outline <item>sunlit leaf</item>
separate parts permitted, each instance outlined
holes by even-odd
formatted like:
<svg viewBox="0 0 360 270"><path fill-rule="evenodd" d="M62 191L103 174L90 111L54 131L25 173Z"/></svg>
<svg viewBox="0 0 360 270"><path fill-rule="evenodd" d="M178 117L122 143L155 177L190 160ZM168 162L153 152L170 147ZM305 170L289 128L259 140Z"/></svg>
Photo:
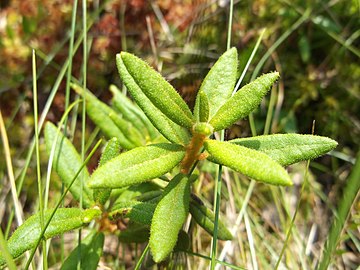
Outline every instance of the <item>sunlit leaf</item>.
<svg viewBox="0 0 360 270"><path fill-rule="evenodd" d="M270 89L273 84L279 77L279 72L273 72L271 73L265 74L257 78L257 79L241 88L236 94L226 101L223 105L210 120L210 124L213 126L215 131L221 130L230 126L238 120L245 117L251 113L260 103L262 99Z"/></svg>
<svg viewBox="0 0 360 270"><path fill-rule="evenodd" d="M292 185L291 179L284 168L278 163L262 152L251 149L243 146L232 144L228 142L223 142L212 140L206 140L204 146L210 155L208 158L212 161L226 166L234 170L259 181L275 185Z"/></svg>
<svg viewBox="0 0 360 270"><path fill-rule="evenodd" d="M96 209L83 210L76 208L59 208L53 217L44 235L44 239L48 239L57 235L79 228L88 223L93 219L101 215L101 211ZM26 251L34 248L40 236L41 231L40 218L40 213L37 213L26 220L21 226L17 228L8 241L8 248L13 258L17 258ZM44 221L47 222L53 210L47 210L44 214ZM4 259L0 253L0 265L4 264Z"/></svg>
<svg viewBox="0 0 360 270"><path fill-rule="evenodd" d="M199 91L198 95L202 93L206 94L209 104L209 115L211 119L219 109L230 97L235 85L236 81L238 60L236 48L231 48L222 55L217 61L211 69L203 81ZM201 111L200 104L196 104L194 110L194 115L200 115L199 111Z"/></svg>
<svg viewBox="0 0 360 270"><path fill-rule="evenodd" d="M185 154L184 148L180 145L162 143L164 144L155 144L143 147L138 147L122 154L98 168L92 175L89 181L89 186L93 188L119 188L143 182L160 176L168 172L178 164L183 158Z"/></svg>
<svg viewBox="0 0 360 270"><path fill-rule="evenodd" d="M119 54L117 56L117 64L120 76L131 93L136 102L141 108L151 122L158 130L163 136L171 142L181 144L187 144L189 140L190 135L188 131L184 128L180 126L167 117L161 110L157 108L147 96L143 93L141 88L139 87L137 83L128 72L126 67L123 63Z"/></svg>
<svg viewBox="0 0 360 270"><path fill-rule="evenodd" d="M284 166L289 165L304 160L314 159L328 152L337 146L337 142L329 138L320 136L311 135L289 134L272 134L274 135L259 136L247 138L234 139L228 142L232 143L263 152L277 162Z"/></svg>
<svg viewBox="0 0 360 270"><path fill-rule="evenodd" d="M189 208L190 190L190 180L186 175L178 174L169 183L165 189L163 195L156 208L154 214L151 225L149 245L155 262L163 261L172 251L176 244L179 232L183 225L187 216Z"/></svg>
<svg viewBox="0 0 360 270"><path fill-rule="evenodd" d="M171 120L180 125L187 128L191 128L193 120L192 114L186 103L171 85L157 72L153 69L144 61L134 55L122 51L116 58L120 76L135 100L138 104L145 111L143 107L143 103L138 101L139 97L138 93L139 89L151 102L157 108Z"/></svg>

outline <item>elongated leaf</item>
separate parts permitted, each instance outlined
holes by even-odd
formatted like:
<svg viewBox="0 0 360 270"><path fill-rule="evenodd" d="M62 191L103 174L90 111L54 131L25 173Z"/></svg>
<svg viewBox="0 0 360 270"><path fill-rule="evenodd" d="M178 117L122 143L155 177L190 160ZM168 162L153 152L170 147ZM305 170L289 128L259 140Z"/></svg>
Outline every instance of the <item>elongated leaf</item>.
<svg viewBox="0 0 360 270"><path fill-rule="evenodd" d="M136 146L141 146L145 145L146 141L144 134L140 133L131 123L125 120L115 113L110 113L109 116L110 118L113 122L121 131L126 137L126 139Z"/></svg>
<svg viewBox="0 0 360 270"><path fill-rule="evenodd" d="M137 200L137 197L144 193L155 190L159 190L159 186L155 184L152 182L146 182L139 184L125 187L125 188L113 190L114 191L113 193L117 192L118 194L114 203L115 204L122 202L125 202L133 200Z"/></svg>
<svg viewBox="0 0 360 270"><path fill-rule="evenodd" d="M289 134L272 134L274 135L259 136L247 138L242 138L228 141L232 143L263 152L277 162L284 166L285 166L304 160L314 159L324 154L333 149L337 146L337 142L329 138L320 136L311 135Z"/></svg>
<svg viewBox="0 0 360 270"><path fill-rule="evenodd" d="M210 156L208 159L216 163L222 164L256 180L275 185L292 185L291 179L284 168L265 154L260 152L243 146L232 144L228 142L223 142L212 140L207 140L204 144L205 149L209 152Z"/></svg>
<svg viewBox="0 0 360 270"><path fill-rule="evenodd" d="M258 106L263 98L274 83L279 77L279 72L273 72L271 73L265 74L257 78L257 79L241 88L234 96L227 100L221 108L217 112L210 121L210 123L214 128L215 131L221 130L231 125L238 120L248 115Z"/></svg>
<svg viewBox="0 0 360 270"><path fill-rule="evenodd" d="M99 166L101 166L113 158L114 158L120 154L120 144L118 139L116 138L112 138L107 144L102 154L100 159ZM93 197L96 203L99 203L100 205L104 205L110 196L111 192L111 189L94 189L93 192Z"/></svg>
<svg viewBox="0 0 360 270"><path fill-rule="evenodd" d="M109 218L114 219L124 218L128 218L132 221L143 224L148 225L150 225L156 205L157 204L135 201L127 201L129 202L124 202L115 204L112 208L109 214Z"/></svg>
<svg viewBox="0 0 360 270"><path fill-rule="evenodd" d="M76 208L59 208L52 219L45 233L44 238L48 239L57 235L79 228L88 223L94 218L101 215L101 211L96 209L83 210ZM9 251L14 258L18 257L28 250L34 248L40 236L41 231L40 218L40 214L37 213L26 220L21 226L17 228L8 241L8 245ZM48 220L53 210L48 210L44 212L45 224ZM4 259L0 253L0 265L4 264Z"/></svg>
<svg viewBox="0 0 360 270"><path fill-rule="evenodd" d="M149 244L155 262L163 261L172 251L176 244L179 233L188 214L189 209L190 191L190 179L185 175L179 174L171 180L165 189L162 197L155 210L151 225Z"/></svg>
<svg viewBox="0 0 360 270"><path fill-rule="evenodd" d="M200 91L200 89L197 95L194 110L194 116L197 122L207 122L209 119L209 101L204 91Z"/></svg>
<svg viewBox="0 0 360 270"><path fill-rule="evenodd" d="M163 191L159 190L152 190L154 191L149 191L142 194L136 197L137 200L143 202L149 202L154 203L155 200L159 201Z"/></svg>
<svg viewBox="0 0 360 270"><path fill-rule="evenodd" d="M85 96L86 98L86 104L87 114L91 119L100 129L106 137L110 139L114 137L118 138L121 145L124 149L131 149L137 146L142 145L142 142L134 143L130 138L129 132L136 133L137 131L130 122L126 122L119 126L115 124L113 120L111 119L110 114L116 115L116 113L114 110L104 103L99 100L88 89ZM83 89L80 85L72 84L72 87L78 94L83 95Z"/></svg>
<svg viewBox="0 0 360 270"><path fill-rule="evenodd" d="M110 85L110 90L113 94L112 103L115 108L121 113L122 117L133 124L135 128L142 132L146 131L149 135L152 140L157 139L161 135L149 120L142 110L138 107L125 95L114 85Z"/></svg>
<svg viewBox="0 0 360 270"><path fill-rule="evenodd" d="M55 153L53 163L53 167L54 169L60 177L65 186L69 186L74 177L79 169L82 165L81 157L80 156L71 142L61 133L57 134L57 127L53 124L51 122L47 122L45 126L45 137L46 149L49 155L51 154L52 148L53 143L56 141ZM83 176L80 173L79 179L77 179L71 187L70 191L74 198L79 201L80 200L81 188L83 188L82 197L84 207L88 208L95 203L92 198L92 191L85 185L81 186L81 177L83 177L85 184L89 178L89 173L85 167L82 172Z"/></svg>
<svg viewBox="0 0 360 270"><path fill-rule="evenodd" d="M199 93L204 92L209 100L209 115L211 119L219 109L230 97L235 85L237 73L237 67L238 61L237 56L237 52L236 48L232 48L227 51L221 56L210 70L202 83L200 88ZM196 104L194 110L194 115L199 115L199 108Z"/></svg>
<svg viewBox="0 0 360 270"><path fill-rule="evenodd" d="M93 188L119 188L140 183L160 176L171 170L173 168L182 160L185 154L184 148L180 145L162 143L164 144L155 144L144 147L138 147L122 154L98 168L92 175L89 182L89 186Z"/></svg>
<svg viewBox="0 0 360 270"><path fill-rule="evenodd" d="M155 106L152 102L142 91L140 87L128 71L121 58L119 53L116 58L117 58L117 65L119 72L121 78L131 94L134 99L139 106L147 116L151 122L158 130L163 136L171 142L181 144L187 144L189 140L189 132L185 129L174 122L165 115L160 109Z"/></svg>
<svg viewBox="0 0 360 270"><path fill-rule="evenodd" d="M189 210L192 216L198 225L200 225L206 231L211 235L213 236L213 234L215 226L215 214L209 209L201 203L201 204L195 200L192 199L190 202L190 208ZM232 234L229 231L221 220L218 220L218 231L217 238L220 240L232 240L233 238Z"/></svg>
<svg viewBox="0 0 360 270"><path fill-rule="evenodd" d="M82 239L80 248L81 252L81 259L80 268L90 270L96 270L98 266L98 263L103 252L104 238L104 234L101 232L92 231L83 239ZM64 262L62 266L61 265L61 270L70 270L77 269L78 262L79 258L79 246L77 246L70 254Z"/></svg>
<svg viewBox="0 0 360 270"><path fill-rule="evenodd" d="M124 52L122 52L116 56L118 68L120 65L121 69L119 68L120 76L126 85L136 101L137 101L136 95L132 94L136 91L141 90L154 105L157 108L170 119L181 126L188 128L191 128L193 120L192 114L186 103L171 85L157 72L153 69L144 61L134 55ZM131 75L131 82L127 82L130 78L127 75ZM131 87L134 82L138 87ZM125 74L120 74L126 69ZM137 103L141 106L141 104Z"/></svg>
<svg viewBox="0 0 360 270"><path fill-rule="evenodd" d="M149 240L149 226L147 225L138 224L134 223L136 224L131 224L131 226L125 230L121 231L120 232L118 236L119 241L125 243L143 243Z"/></svg>

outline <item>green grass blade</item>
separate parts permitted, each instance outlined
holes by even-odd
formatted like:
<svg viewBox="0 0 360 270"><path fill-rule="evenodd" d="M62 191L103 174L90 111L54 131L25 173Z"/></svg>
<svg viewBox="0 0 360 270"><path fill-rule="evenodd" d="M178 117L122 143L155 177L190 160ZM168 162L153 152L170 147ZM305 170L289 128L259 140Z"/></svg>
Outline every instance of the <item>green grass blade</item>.
<svg viewBox="0 0 360 270"><path fill-rule="evenodd" d="M7 246L7 243L5 239L2 231L0 227L0 250L5 262L10 270L16 270L17 268L15 263Z"/></svg>
<svg viewBox="0 0 360 270"><path fill-rule="evenodd" d="M324 249L322 258L317 268L319 270L327 270L336 249L337 245L339 241L351 208L356 201L357 194L359 193L360 185L360 153L358 153L357 160L347 181L347 184L344 190L343 196L339 203L338 212L334 214L334 218Z"/></svg>
<svg viewBox="0 0 360 270"><path fill-rule="evenodd" d="M73 184L82 171L96 151L100 145L101 144L101 140L99 140L91 151L86 159L73 178L71 182L67 188L61 196L59 200L51 214L40 235L36 244L31 253L30 257L27 262L25 268L26 270L28 269L33 258L35 254L35 252L45 232L57 210L60 206L63 201L63 200Z"/></svg>

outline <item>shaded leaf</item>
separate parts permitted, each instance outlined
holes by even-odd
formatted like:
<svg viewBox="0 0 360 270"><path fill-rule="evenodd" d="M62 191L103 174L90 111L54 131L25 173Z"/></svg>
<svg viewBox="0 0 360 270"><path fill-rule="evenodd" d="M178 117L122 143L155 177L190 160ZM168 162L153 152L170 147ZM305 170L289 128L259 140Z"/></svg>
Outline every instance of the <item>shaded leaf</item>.
<svg viewBox="0 0 360 270"><path fill-rule="evenodd" d="M274 134L272 135L260 136L236 139L229 141L231 143L260 151L264 153L280 164L285 166L304 160L314 159L328 152L337 146L337 142L329 138L320 136L295 134Z"/></svg>
<svg viewBox="0 0 360 270"><path fill-rule="evenodd" d="M92 231L83 239L82 239L80 248L81 252L81 263L80 265L81 269L93 270L97 270L98 263L103 252L104 238L104 234L101 232ZM62 266L61 265L61 270L70 270L77 269L78 262L79 258L79 246L73 250L64 262Z"/></svg>
<svg viewBox="0 0 360 270"><path fill-rule="evenodd" d="M241 88L236 94L229 99L224 104L217 112L210 121L210 123L214 128L215 131L221 130L228 127L234 123L238 120L250 114L260 103L262 99L266 94L271 87L279 77L279 72L273 72L271 73L265 74L257 78L257 79Z"/></svg>
<svg viewBox="0 0 360 270"><path fill-rule="evenodd" d="M155 144L143 147L138 147L122 154L98 168L92 175L89 181L89 186L92 188L119 188L140 183L160 176L166 173L176 166L183 158L185 154L184 148L180 145L162 143L164 144Z"/></svg>
<svg viewBox="0 0 360 270"><path fill-rule="evenodd" d="M205 140L204 146L210 155L208 159L216 163L224 165L232 169L256 180L275 185L292 185L291 179L284 168L278 163L265 154L260 152L243 146L232 144L228 142L223 142L212 140Z"/></svg>
<svg viewBox="0 0 360 270"><path fill-rule="evenodd" d="M200 203L195 200L193 198L190 202L190 206L189 210L192 216L198 225L199 225L212 236L214 231L215 225L215 214L209 209L201 203ZM217 238L220 240L232 240L233 238L232 234L229 231L221 220L218 220L218 227ZM195 199L199 200L201 199L197 198Z"/></svg>
<svg viewBox="0 0 360 270"><path fill-rule="evenodd" d="M135 104L125 95L114 85L110 85L110 90L113 94L112 103L115 108L120 112L123 118L130 122L141 132L146 131L149 135L152 140L157 139L161 135L149 120L140 108Z"/></svg>
<svg viewBox="0 0 360 270"><path fill-rule="evenodd" d="M107 162L113 158L114 158L120 154L120 144L118 139L114 137L107 144L101 156L99 163L99 167L103 165ZM99 203L100 205L104 205L110 196L111 192L111 189L94 189L93 192L93 197L96 203Z"/></svg>
<svg viewBox="0 0 360 270"><path fill-rule="evenodd" d="M172 251L176 244L179 233L188 214L190 194L190 180L186 175L178 174L169 183L165 189L162 197L155 210L150 229L150 234L149 245L155 262L163 261Z"/></svg>
<svg viewBox="0 0 360 270"><path fill-rule="evenodd" d="M114 137L118 138L122 148L127 149L131 149L143 144L141 142L135 143L130 138L129 133L134 133L138 132L132 124L123 120L119 126L111 119L110 114L114 115L117 113L113 109L101 101L89 91L87 90L85 95L86 101L86 113L90 118L100 129L109 140ZM83 95L83 89L80 85L72 84L72 87L78 94Z"/></svg>
<svg viewBox="0 0 360 270"><path fill-rule="evenodd" d="M119 235L118 236L119 241L125 243L143 243L147 241L148 241L150 233L149 231L149 227L148 225L136 224L131 224L126 230L120 231Z"/></svg>
<svg viewBox="0 0 360 270"><path fill-rule="evenodd" d="M148 225L150 225L156 205L157 204L135 201L129 201L127 202L123 202L115 204L114 205L111 209L109 214L109 218L114 219L124 218L128 218L132 221L143 224Z"/></svg>
<svg viewBox="0 0 360 270"><path fill-rule="evenodd" d="M71 142L60 132L58 134L58 130L56 126L50 122L47 122L45 126L45 140L47 153L50 155L53 145L56 139L56 144L53 163L53 167L56 172L60 177L65 186L68 187L78 171L82 165L81 157L80 156ZM81 186L81 178L83 177L85 184L89 178L89 173L85 167L82 172L72 185L70 191L74 198L79 201L80 199L81 189L83 189L82 194L82 199L84 207L88 208L94 203L92 195L92 191L85 185Z"/></svg>
<svg viewBox="0 0 360 270"><path fill-rule="evenodd" d="M157 108L170 119L181 126L188 128L191 128L193 120L192 114L186 103L171 85L157 72L153 69L144 61L132 54L125 52L121 52L116 58L121 78L136 101L138 102L136 92L140 89L154 105ZM139 103L138 103L141 108L143 106ZM133 86L134 83L136 87Z"/></svg>
<svg viewBox="0 0 360 270"><path fill-rule="evenodd" d="M217 61L211 69L203 81L199 90L198 94L205 93L208 99L209 103L209 114L210 118L214 116L219 109L230 97L236 83L237 69L238 60L236 48L231 48L222 55ZM196 104L194 110L194 115L199 115L199 108L201 112L201 109Z"/></svg>
<svg viewBox="0 0 360 270"><path fill-rule="evenodd" d="M101 211L96 209L83 210L76 208L59 208L53 217L44 235L44 239L48 239L57 235L79 228L88 223L94 218L101 215ZM17 258L26 251L34 248L40 236L41 231L40 218L40 213L37 213L26 220L21 226L17 228L8 241L8 248L13 258ZM47 210L44 215L45 224L49 219L53 210ZM4 264L4 260L0 253L0 265Z"/></svg>
<svg viewBox="0 0 360 270"><path fill-rule="evenodd" d="M142 146L146 144L145 136L139 131L129 122L125 120L118 115L114 112L113 112L108 115L113 122L121 131L126 137L126 139L136 146ZM131 149L135 147L130 148Z"/></svg>

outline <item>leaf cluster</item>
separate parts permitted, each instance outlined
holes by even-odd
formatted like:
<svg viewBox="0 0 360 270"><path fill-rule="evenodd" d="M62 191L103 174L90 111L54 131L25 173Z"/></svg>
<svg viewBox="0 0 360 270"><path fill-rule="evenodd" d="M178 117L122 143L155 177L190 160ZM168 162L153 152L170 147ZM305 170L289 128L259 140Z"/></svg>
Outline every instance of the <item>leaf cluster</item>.
<svg viewBox="0 0 360 270"><path fill-rule="evenodd" d="M103 215L98 221L100 231L108 230L117 233L122 242L143 242L148 240L153 259L157 263L165 260L176 247L181 229L189 212L195 221L209 233L213 233L215 225L215 217L213 212L202 204L191 191L192 182L197 178L192 174L198 162L203 159L226 166L255 180L274 185L291 186L292 182L284 166L321 156L336 147L337 143L329 138L310 135L288 134L280 134L237 139L225 142L211 139L213 133L224 129L247 116L256 109L273 84L279 79L279 72L264 74L232 94L237 78L238 57L236 48L232 48L224 53L214 65L204 80L198 92L194 109L190 109L174 88L158 73L145 62L132 54L123 52L115 57L120 76L137 105L133 103L113 85L110 89L114 96L112 108L98 100L91 92L74 84L72 88L86 99L87 113L109 140L104 150L98 167L91 175L85 170L82 176L85 186L78 180L73 183L73 179L82 165L81 158L70 141L51 123L47 123L45 130L45 140L49 154L53 156L53 167L76 200L82 198L84 207L97 212L84 222ZM54 233L45 233L46 238L84 225L83 213L72 213L73 209L59 209L57 213L66 213L65 217L75 221L71 227L57 226L53 217ZM39 227L39 219L33 216L13 234L12 238L19 239L35 225ZM230 240L232 235L220 220L217 239ZM11 248L10 252L15 258L28 249L32 248L38 234L34 232L36 237L20 250ZM127 230L120 231L116 224L119 219L129 219ZM87 250L96 249L101 241L94 240L94 247ZM165 185L163 180L170 178ZM121 148L127 151L120 153Z"/></svg>

